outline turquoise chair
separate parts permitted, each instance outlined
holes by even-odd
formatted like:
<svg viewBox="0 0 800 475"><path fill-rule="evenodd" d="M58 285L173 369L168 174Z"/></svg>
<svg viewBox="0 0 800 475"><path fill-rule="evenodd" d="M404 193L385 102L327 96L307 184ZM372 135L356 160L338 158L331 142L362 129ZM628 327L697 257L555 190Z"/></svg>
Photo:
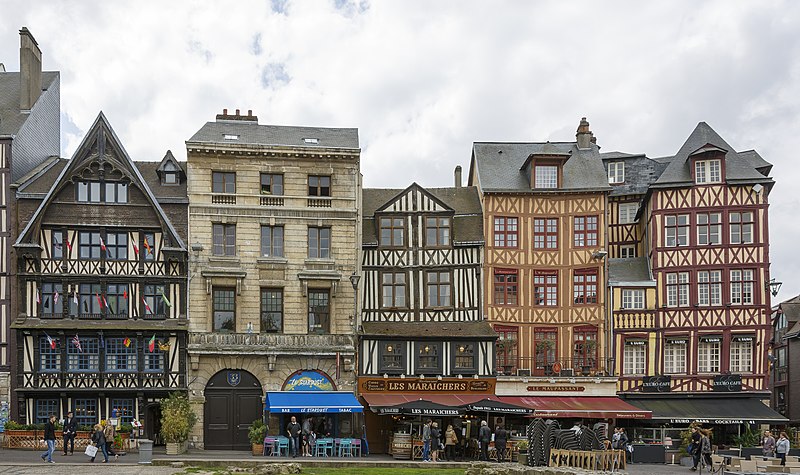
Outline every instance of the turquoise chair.
<svg viewBox="0 0 800 475"><path fill-rule="evenodd" d="M352 439L344 439L344 438L340 440L339 444L338 457L352 457Z"/></svg>
<svg viewBox="0 0 800 475"><path fill-rule="evenodd" d="M289 438L280 436L278 439L277 451L277 455L285 455L287 458L289 455Z"/></svg>

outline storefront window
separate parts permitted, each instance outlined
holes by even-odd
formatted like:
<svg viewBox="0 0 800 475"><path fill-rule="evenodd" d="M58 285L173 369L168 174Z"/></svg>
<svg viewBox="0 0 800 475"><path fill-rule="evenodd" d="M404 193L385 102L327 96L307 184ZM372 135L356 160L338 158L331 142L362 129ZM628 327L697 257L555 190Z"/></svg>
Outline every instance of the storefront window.
<svg viewBox="0 0 800 475"><path fill-rule="evenodd" d="M380 348L380 356L381 360L380 371L384 373L396 374L400 374L404 373L404 345L400 342L382 342Z"/></svg>
<svg viewBox="0 0 800 475"><path fill-rule="evenodd" d="M417 346L418 351L417 358L417 374L435 374L441 372L440 349L440 343L418 343Z"/></svg>
<svg viewBox="0 0 800 475"><path fill-rule="evenodd" d="M454 372L459 373L471 373L475 372L477 367L476 362L476 354L475 349L476 345L473 343L452 343L452 353L454 356Z"/></svg>

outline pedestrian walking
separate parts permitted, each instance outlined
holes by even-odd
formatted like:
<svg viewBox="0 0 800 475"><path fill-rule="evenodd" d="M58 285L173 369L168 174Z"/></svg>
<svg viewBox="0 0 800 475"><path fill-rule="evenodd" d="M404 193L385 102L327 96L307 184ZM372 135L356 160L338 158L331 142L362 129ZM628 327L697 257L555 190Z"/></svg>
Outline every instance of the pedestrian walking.
<svg viewBox="0 0 800 475"><path fill-rule="evenodd" d="M310 434L312 429L311 424L311 418L307 417L303 422L302 427L302 438L303 456L311 456L311 452L312 448L309 439Z"/></svg>
<svg viewBox="0 0 800 475"><path fill-rule="evenodd" d="M790 442L787 436L787 433L781 430L779 438L776 443L776 453L778 457L781 461L780 465L785 466L786 462L786 456L789 452L790 448Z"/></svg>
<svg viewBox="0 0 800 475"><path fill-rule="evenodd" d="M109 456L113 456L115 461L118 460L119 456L116 452L113 447L115 438L115 430L111 423L107 423L104 429L104 434L106 442L105 444L106 448L106 452Z"/></svg>
<svg viewBox="0 0 800 475"><path fill-rule="evenodd" d="M99 453L101 451L104 457L103 463L108 463L108 454L106 444L106 439L103 426L97 423L94 427L94 431L91 437L92 443L97 448ZM90 462L94 462L96 456L96 452L95 455L90 458Z"/></svg>
<svg viewBox="0 0 800 475"><path fill-rule="evenodd" d="M774 457L775 453L776 443L774 438L769 430L764 432L764 436L762 439L762 452L765 457Z"/></svg>
<svg viewBox="0 0 800 475"><path fill-rule="evenodd" d="M47 450L43 453L41 455L42 460L47 463L55 463L52 459L52 455L55 449L55 422L56 418L54 414L51 414L45 426L44 433L44 440L47 446Z"/></svg>
<svg viewBox="0 0 800 475"><path fill-rule="evenodd" d="M431 438L431 426L432 422L429 418L422 429L423 451L423 462L430 462Z"/></svg>
<svg viewBox="0 0 800 475"><path fill-rule="evenodd" d="M458 442L457 435L452 425L448 425L447 429L445 433L445 456L446 460L451 461L455 461L455 448Z"/></svg>
<svg viewBox="0 0 800 475"><path fill-rule="evenodd" d="M63 430L63 455L73 455L74 451L74 442L77 430L77 422L73 416L73 412L69 411L66 418L64 419ZM68 451L68 445L69 447L69 454Z"/></svg>
<svg viewBox="0 0 800 475"><path fill-rule="evenodd" d="M291 416L290 422L287 426L287 432L289 436L290 445L290 449L293 458L296 458L298 454L301 431L302 430L300 425L297 421L295 416Z"/></svg>
<svg viewBox="0 0 800 475"><path fill-rule="evenodd" d="M488 450L489 444L491 440L492 432L488 425L486 420L481 421L481 426L479 430L478 436L480 444L480 460L484 461L488 461Z"/></svg>
<svg viewBox="0 0 800 475"><path fill-rule="evenodd" d="M503 462L505 459L507 443L507 432L502 425L498 425L495 430L495 448L498 462Z"/></svg>
<svg viewBox="0 0 800 475"><path fill-rule="evenodd" d="M440 449L440 438L441 434L437 422L432 422L431 427L431 458L432 462L438 462L438 457Z"/></svg>

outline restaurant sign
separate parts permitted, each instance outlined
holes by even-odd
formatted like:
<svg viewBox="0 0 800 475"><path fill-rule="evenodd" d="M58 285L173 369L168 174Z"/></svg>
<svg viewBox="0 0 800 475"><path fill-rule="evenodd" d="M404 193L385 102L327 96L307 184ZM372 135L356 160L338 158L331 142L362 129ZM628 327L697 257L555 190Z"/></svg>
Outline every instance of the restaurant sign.
<svg viewBox="0 0 800 475"><path fill-rule="evenodd" d="M735 424L741 424L746 423L752 425L756 424L755 420L727 419L670 419L670 424L689 424L693 423L706 424L716 424L720 425Z"/></svg>
<svg viewBox="0 0 800 475"><path fill-rule="evenodd" d="M425 380L413 378L359 378L360 393L458 393L481 394L494 394L495 388L495 379L455 379L451 378L439 380L435 379Z"/></svg>
<svg viewBox="0 0 800 475"><path fill-rule="evenodd" d="M642 392L656 392L660 393L665 392L670 392L671 388L671 375L657 375L655 376L647 376L643 377L641 389Z"/></svg>
<svg viewBox="0 0 800 475"><path fill-rule="evenodd" d="M336 389L332 380L325 374L319 371L307 370L302 370L296 372L287 378L282 387L282 391L333 391Z"/></svg>
<svg viewBox="0 0 800 475"><path fill-rule="evenodd" d="M713 383L713 390L716 392L740 392L742 389L742 380L740 374L725 374L714 376Z"/></svg>

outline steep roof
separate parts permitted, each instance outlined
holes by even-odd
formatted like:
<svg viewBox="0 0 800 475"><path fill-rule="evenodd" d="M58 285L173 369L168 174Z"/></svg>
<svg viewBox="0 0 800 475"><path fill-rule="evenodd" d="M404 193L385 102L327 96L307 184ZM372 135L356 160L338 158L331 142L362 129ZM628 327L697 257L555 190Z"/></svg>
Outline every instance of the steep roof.
<svg viewBox="0 0 800 475"><path fill-rule="evenodd" d="M261 125L254 121L240 120L218 120L214 122L208 122L187 141L187 145L195 143L199 144L206 143L233 145L287 146L313 149L318 148L334 148L359 149L358 128L332 128L289 126ZM237 136L237 139L225 139L226 136Z"/></svg>
<svg viewBox="0 0 800 475"><path fill-rule="evenodd" d="M635 258L617 258L608 260L608 280L610 285L620 286L625 285L654 286L655 282L651 276L647 260L644 256Z"/></svg>
<svg viewBox="0 0 800 475"><path fill-rule="evenodd" d="M705 122L700 122L695 128L678 152L670 159L667 167L653 186L657 188L691 185L693 183L691 165L689 157L710 145L714 149L719 149L725 153L725 182L730 183L761 183L770 184L774 181L760 172L757 168L767 168L766 173L771 166L753 151L738 153Z"/></svg>
<svg viewBox="0 0 800 475"><path fill-rule="evenodd" d="M0 136L5 135L16 135L21 129L26 120L30 117L30 113L22 113L20 109L20 72L0 72ZM58 80L59 72L55 71L42 72L42 89L49 89L53 82Z"/></svg>
<svg viewBox="0 0 800 475"><path fill-rule="evenodd" d="M663 163L647 157L643 154L629 154L621 152L608 152L599 154L603 161L605 169L608 170L608 164L612 162L624 162L624 183L611 185L612 189L610 196L633 195L642 195L647 192L651 184L655 182L663 172L668 163Z"/></svg>

